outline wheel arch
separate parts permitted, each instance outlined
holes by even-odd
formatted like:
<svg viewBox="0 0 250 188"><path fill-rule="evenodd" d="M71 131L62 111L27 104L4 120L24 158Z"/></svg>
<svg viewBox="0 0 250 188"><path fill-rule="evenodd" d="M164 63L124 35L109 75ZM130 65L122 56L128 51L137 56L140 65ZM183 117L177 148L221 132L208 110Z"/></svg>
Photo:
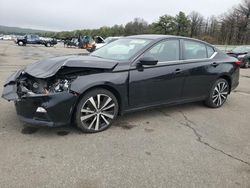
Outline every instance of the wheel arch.
<svg viewBox="0 0 250 188"><path fill-rule="evenodd" d="M89 88L84 92L80 95L79 100L88 92L91 90L98 89L105 89L111 92L116 98L119 106L118 113L120 113L120 110L122 105L121 96L117 89L116 89L113 87L109 85L100 84L100 85L93 86Z"/></svg>
<svg viewBox="0 0 250 188"><path fill-rule="evenodd" d="M16 43L19 45L19 42L22 42L24 46L25 44L26 46L26 41L22 39L19 39L19 41L18 39Z"/></svg>
<svg viewBox="0 0 250 188"><path fill-rule="evenodd" d="M122 112L123 106L121 94L119 93L117 89L109 85L108 85L101 84L97 85L90 87L80 94L73 108L73 112L71 116L71 122L75 121L74 120L75 113L77 108L77 106L79 102L86 93L92 90L97 89L105 89L112 93L116 98L119 106L118 107L118 114L119 116Z"/></svg>
<svg viewBox="0 0 250 188"><path fill-rule="evenodd" d="M220 75L218 78L218 79L222 78L226 80L228 82L229 86L229 95L231 92L232 80L230 76L225 74L224 75Z"/></svg>

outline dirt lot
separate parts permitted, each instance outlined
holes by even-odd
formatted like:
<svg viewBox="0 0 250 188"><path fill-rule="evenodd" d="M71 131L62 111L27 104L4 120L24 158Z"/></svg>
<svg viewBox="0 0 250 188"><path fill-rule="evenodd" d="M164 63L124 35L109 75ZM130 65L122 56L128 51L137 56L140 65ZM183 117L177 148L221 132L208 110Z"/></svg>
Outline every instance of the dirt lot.
<svg viewBox="0 0 250 188"><path fill-rule="evenodd" d="M211 109L204 107L202 103L195 103L172 107L167 107L130 114L121 117L118 122L105 132L94 134L83 134L73 127L53 128L28 128L17 119L13 103L0 99L0 187L61 187L158 187L250 187L250 70L241 69L240 86L230 96L226 104L221 109ZM6 78L14 71L34 61L58 55L77 53L84 53L84 50L65 48L61 45L51 48L40 46L33 46L19 47L11 42L0 41L0 90L2 94L2 85Z"/></svg>

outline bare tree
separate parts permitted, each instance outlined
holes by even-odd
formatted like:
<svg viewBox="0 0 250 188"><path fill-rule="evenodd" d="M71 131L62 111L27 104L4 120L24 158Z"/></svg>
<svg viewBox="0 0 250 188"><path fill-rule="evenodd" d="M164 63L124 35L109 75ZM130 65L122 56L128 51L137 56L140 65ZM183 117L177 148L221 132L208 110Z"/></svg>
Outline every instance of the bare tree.
<svg viewBox="0 0 250 188"><path fill-rule="evenodd" d="M190 21L191 19L190 32L190 37L198 36L200 35L202 31L202 27L204 24L204 19L202 15L199 13L194 11L190 13L189 16Z"/></svg>
<svg viewBox="0 0 250 188"><path fill-rule="evenodd" d="M249 35L250 15L250 0L243 0L243 2L236 8L236 12L240 13L239 14L239 25L238 23L239 31L239 35L238 39L239 39L241 43L245 43L249 41L250 38Z"/></svg>

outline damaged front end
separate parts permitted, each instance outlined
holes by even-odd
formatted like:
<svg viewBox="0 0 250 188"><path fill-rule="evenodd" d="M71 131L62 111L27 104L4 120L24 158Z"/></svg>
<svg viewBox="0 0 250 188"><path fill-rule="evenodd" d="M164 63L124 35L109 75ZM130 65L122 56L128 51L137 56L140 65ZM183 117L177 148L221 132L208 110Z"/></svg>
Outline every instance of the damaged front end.
<svg viewBox="0 0 250 188"><path fill-rule="evenodd" d="M23 98L35 96L44 96L53 94L61 92L70 92L70 85L72 81L77 77L75 76L64 76L59 74L49 78L38 78L31 76L23 71L21 70L22 71L18 71L9 77L9 79L5 82L4 87L4 89L2 95L3 98L9 101L17 101Z"/></svg>
<svg viewBox="0 0 250 188"><path fill-rule="evenodd" d="M70 86L73 80L74 80L78 77L75 75L65 75L57 74L51 77L47 78L37 78L30 75L23 71L19 71L15 73L6 81L2 95L3 98L9 101L14 101L17 113L20 119L27 123L34 125L57 126L65 125L70 123L71 116L73 112L73 108L76 102L78 95L77 93L70 90Z"/></svg>
<svg viewBox="0 0 250 188"><path fill-rule="evenodd" d="M80 94L77 92L83 92L82 89L84 84L83 81L78 79L79 77L83 77L87 75L111 71L117 64L116 62L109 60L104 60L97 57L76 55L78 56L71 55L67 56L57 57L46 60L44 60L30 64L22 70L16 72L9 77L5 83L2 95L3 98L9 101L14 101L17 113L21 120L33 125L58 126L69 124L71 121L75 105ZM90 79L88 80L83 80L87 83L94 81ZM74 90L70 88L74 86Z"/></svg>

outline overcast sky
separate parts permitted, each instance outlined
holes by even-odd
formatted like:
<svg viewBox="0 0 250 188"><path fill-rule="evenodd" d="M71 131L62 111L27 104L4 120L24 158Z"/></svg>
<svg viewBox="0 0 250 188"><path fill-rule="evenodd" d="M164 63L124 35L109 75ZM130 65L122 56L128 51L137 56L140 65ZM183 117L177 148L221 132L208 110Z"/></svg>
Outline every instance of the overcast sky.
<svg viewBox="0 0 250 188"><path fill-rule="evenodd" d="M86 0L10 0L0 0L0 25L24 27L37 29L61 31L62 30L69 30L89 28L97 28L103 26L111 26L115 24L124 24L132 20L136 17L143 18L150 23L157 20L159 16L166 14L173 15L177 14L179 11L183 11L187 14L194 10L199 12L206 17L213 15L219 15L228 11L231 7L240 3L240 0L166 0Z"/></svg>

